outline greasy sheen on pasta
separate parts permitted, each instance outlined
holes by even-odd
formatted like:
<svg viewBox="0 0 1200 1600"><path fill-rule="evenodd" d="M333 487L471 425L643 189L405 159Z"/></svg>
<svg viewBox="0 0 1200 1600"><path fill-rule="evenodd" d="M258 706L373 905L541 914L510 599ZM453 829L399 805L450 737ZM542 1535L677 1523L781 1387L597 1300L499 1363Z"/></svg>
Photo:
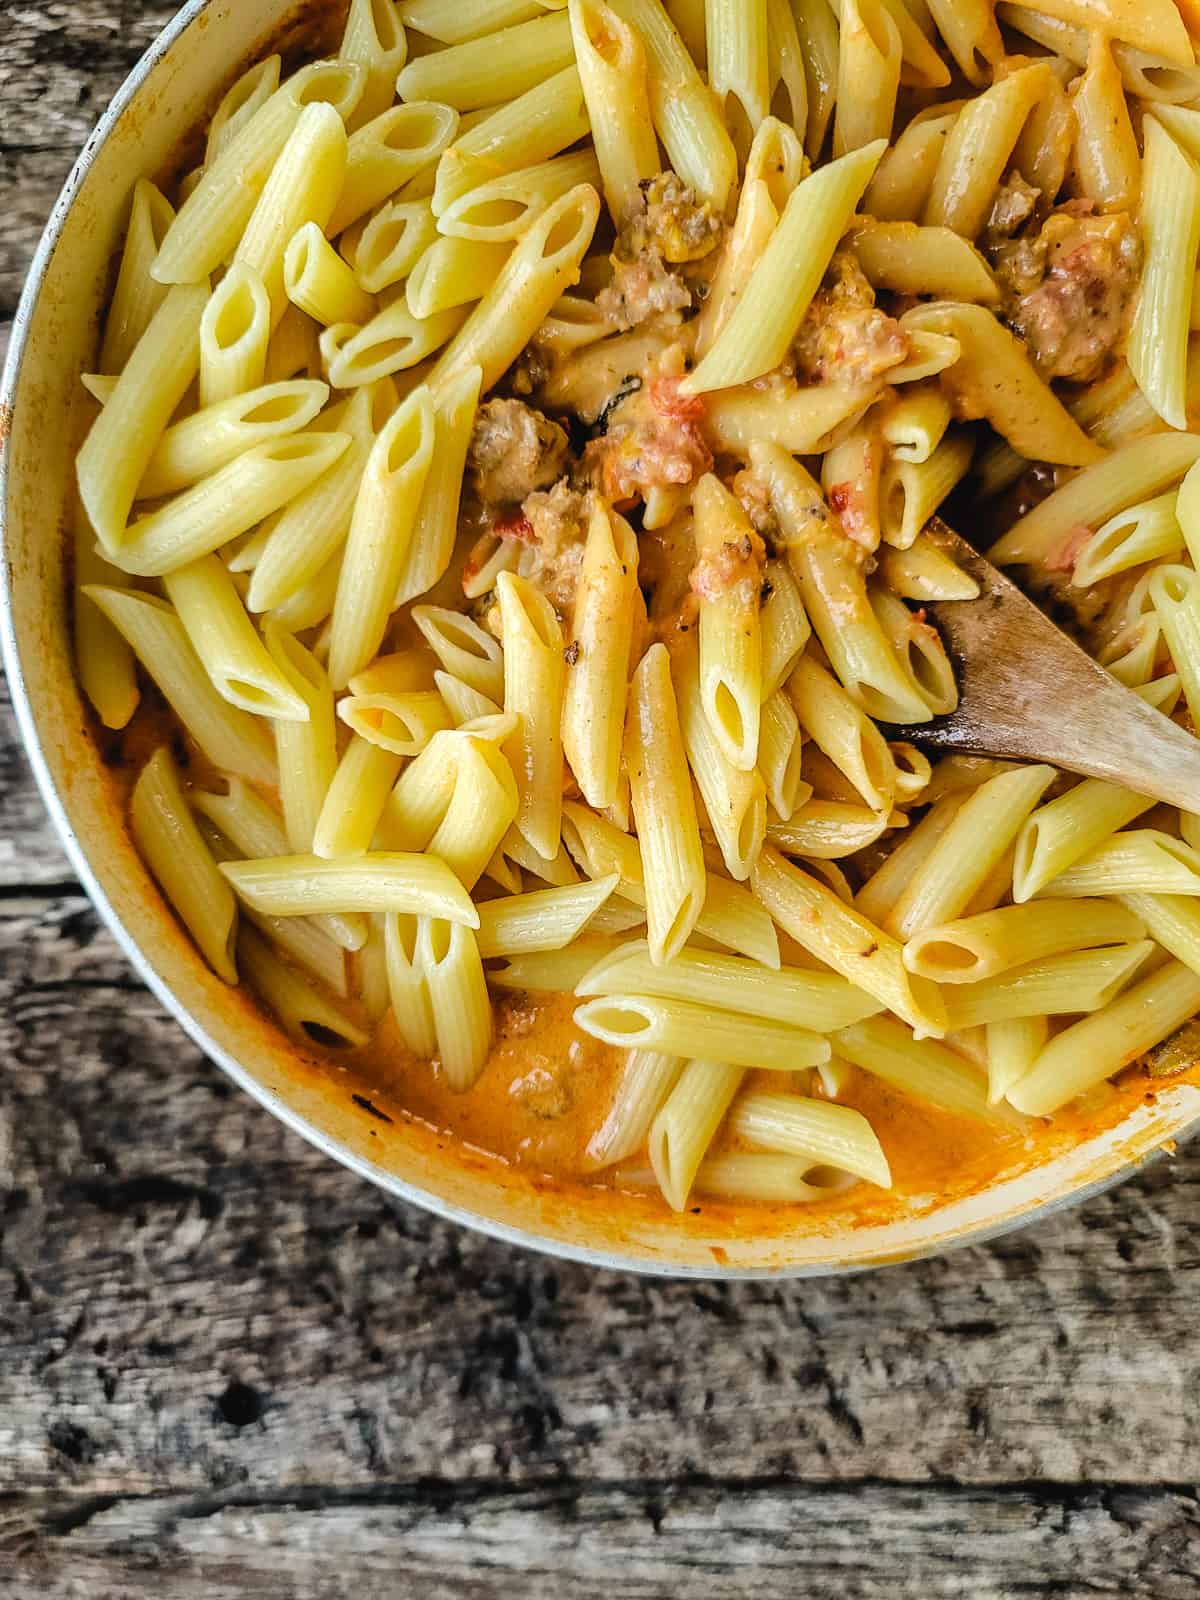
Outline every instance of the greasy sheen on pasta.
<svg viewBox="0 0 1200 1600"><path fill-rule="evenodd" d="M957 704L955 674L922 603L970 601L977 587L926 534L943 513L1052 606L1113 676L1192 733L1200 710L1200 321L1200 82L1191 3L734 0L677 6L654 0L354 0L327 56L255 63L212 110L202 164L172 184L133 174L129 223L87 393L74 520L76 649L82 690L131 776L129 827L147 868L217 982L247 985L299 1049L345 1060L413 1114L545 1175L658 1194L677 1213L730 1201L848 1217L890 1189L899 1209L922 1207L1033 1160L1190 1064L1188 1022L1200 1007L1200 817L1052 767L922 753L919 727Z"/></svg>

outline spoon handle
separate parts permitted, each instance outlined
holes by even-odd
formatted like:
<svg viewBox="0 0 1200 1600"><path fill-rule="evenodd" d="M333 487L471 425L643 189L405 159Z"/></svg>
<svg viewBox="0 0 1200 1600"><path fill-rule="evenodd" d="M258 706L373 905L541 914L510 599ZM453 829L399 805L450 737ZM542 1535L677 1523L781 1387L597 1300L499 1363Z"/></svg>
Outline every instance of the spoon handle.
<svg viewBox="0 0 1200 1600"><path fill-rule="evenodd" d="M955 713L904 729L899 737L936 749L1043 762L1111 782L1184 809L1200 811L1200 742L1125 687L1057 628L1021 590L937 518L926 529L926 536L978 582L981 594L973 601L927 603L926 610L936 619L958 678L961 700Z"/></svg>

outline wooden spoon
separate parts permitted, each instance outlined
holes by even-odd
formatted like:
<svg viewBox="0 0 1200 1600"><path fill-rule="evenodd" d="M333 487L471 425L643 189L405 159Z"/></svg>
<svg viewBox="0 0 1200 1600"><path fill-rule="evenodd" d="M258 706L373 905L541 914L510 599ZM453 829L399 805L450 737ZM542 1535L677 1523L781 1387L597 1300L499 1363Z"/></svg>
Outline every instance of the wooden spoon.
<svg viewBox="0 0 1200 1600"><path fill-rule="evenodd" d="M1116 784L1187 810L1200 810L1200 742L1143 701L1089 657L1039 610L1016 586L947 526L935 518L925 531L926 537L978 582L981 592L975 600L926 602L925 611L936 621L957 674L960 697L957 710L925 724L889 730L890 735L931 749L1047 763Z"/></svg>

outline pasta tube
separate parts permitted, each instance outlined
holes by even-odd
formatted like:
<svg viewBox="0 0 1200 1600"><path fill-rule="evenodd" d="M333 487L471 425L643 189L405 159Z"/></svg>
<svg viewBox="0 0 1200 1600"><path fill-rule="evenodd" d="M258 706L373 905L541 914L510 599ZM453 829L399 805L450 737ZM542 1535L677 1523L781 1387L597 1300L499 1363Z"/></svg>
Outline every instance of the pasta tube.
<svg viewBox="0 0 1200 1600"><path fill-rule="evenodd" d="M274 729L279 768L279 793L290 850L300 852L311 849L316 826L337 767L336 738L332 691L326 672L306 646L271 623L263 630L269 655L286 683L307 707L306 719L293 721L275 720Z"/></svg>
<svg viewBox="0 0 1200 1600"><path fill-rule="evenodd" d="M313 832L312 849L317 856L328 858L365 853L370 847L389 795L399 774L402 758L356 735L345 749L327 789Z"/></svg>
<svg viewBox="0 0 1200 1600"><path fill-rule="evenodd" d="M1156 118L1150 115L1144 123L1145 152L1141 200L1146 252L1141 291L1130 332L1127 361L1140 389L1157 413L1175 429L1188 427L1186 381L1187 355L1195 259L1200 246L1200 171Z"/></svg>
<svg viewBox="0 0 1200 1600"><path fill-rule="evenodd" d="M480 923L477 939L482 958L523 955L535 952L561 949L574 942L583 931L594 914L611 895L619 880L615 873L590 882L544 889L490 900L479 906Z"/></svg>
<svg viewBox="0 0 1200 1600"><path fill-rule="evenodd" d="M579 997L637 995L690 1002L826 1033L880 1012L882 1003L836 974L784 967L772 970L744 958L685 948L666 964L653 964L645 940L625 943L602 958L581 977L574 990Z"/></svg>
<svg viewBox="0 0 1200 1600"><path fill-rule="evenodd" d="M1125 1067L1178 1028L1200 1008L1200 976L1174 959L1119 995L1106 1006L1052 1037L1039 1056L1030 1072L1007 1091L1010 1104L1030 1115L1049 1115L1080 1094Z"/></svg>
<svg viewBox="0 0 1200 1600"><path fill-rule="evenodd" d="M904 940L923 928L959 917L990 871L1004 855L1055 774L1051 767L1036 765L1005 772L981 785L958 811L915 877L898 899L885 921L886 928Z"/></svg>
<svg viewBox="0 0 1200 1600"><path fill-rule="evenodd" d="M975 1067L947 1045L934 1040L914 1038L910 1029L890 1017L876 1016L839 1029L832 1042L840 1056L906 1094L953 1114L991 1121L995 1115L988 1102L986 1079Z"/></svg>
<svg viewBox="0 0 1200 1600"><path fill-rule="evenodd" d="M385 962L390 1002L396 1026L408 1048L420 1059L430 1059L437 1053L437 1035L428 982L417 948L421 919L409 914L390 913L384 918Z"/></svg>
<svg viewBox="0 0 1200 1600"><path fill-rule="evenodd" d="M730 1130L739 1138L761 1149L796 1154L812 1162L835 1167L884 1188L890 1188L892 1181L889 1165L877 1137L864 1116L852 1108L796 1095L752 1091L741 1096L730 1117Z"/></svg>
<svg viewBox="0 0 1200 1600"><path fill-rule="evenodd" d="M687 941L705 904L706 879L695 809L666 648L659 643L646 652L633 677L625 739L625 757L640 848L651 955L655 962L668 961Z"/></svg>
<svg viewBox="0 0 1200 1600"><path fill-rule="evenodd" d="M744 882L761 847L766 828L765 787L761 776L734 767L717 741L702 703L695 649L684 645L676 652L674 677L680 728L688 760L704 806L704 810L730 876Z"/></svg>
<svg viewBox="0 0 1200 1600"><path fill-rule="evenodd" d="M695 544L699 569L715 574L701 585L699 612L699 681L702 706L716 742L731 765L744 772L756 767L763 680L758 568L743 560L744 573L729 583L719 577L729 556L752 548L753 530L738 501L713 474L707 474L697 482L693 494Z"/></svg>
<svg viewBox="0 0 1200 1600"><path fill-rule="evenodd" d="M633 641L638 555L638 541L628 523L597 498L593 501L573 612L572 642L568 649L562 720L563 751L588 805L601 809L613 804L617 796L628 684L628 663Z"/></svg>
<svg viewBox="0 0 1200 1600"><path fill-rule="evenodd" d="M558 851L561 829L562 785L562 712L565 670L561 631L550 602L526 580L503 572L496 583L504 644L504 709L518 717L517 729L506 748L518 785L517 827L530 846L549 861Z"/></svg>
<svg viewBox="0 0 1200 1600"><path fill-rule="evenodd" d="M269 175L238 244L234 259L258 274L272 307L272 326L277 325L287 305L284 277L284 258L289 241L298 230L310 222L323 229L333 213L347 170L347 139L343 119L332 106L319 103L305 106Z"/></svg>
<svg viewBox="0 0 1200 1600"><path fill-rule="evenodd" d="M167 595L207 673L220 694L232 704L257 715L302 722L308 720L309 708L304 698L296 692L271 657L247 615L228 572L219 559L211 555L178 570L164 580Z"/></svg>
<svg viewBox="0 0 1200 1600"><path fill-rule="evenodd" d="M904 968L901 944L811 876L793 867L769 846L761 854L752 875L753 892L775 920L796 942L856 986L873 996L917 1030L937 1034L946 1031L945 1009L936 986Z"/></svg>
<svg viewBox="0 0 1200 1600"><path fill-rule="evenodd" d="M682 1211L704 1156L745 1075L741 1068L712 1060L689 1060L649 1127L647 1145L652 1168L666 1202L677 1212Z"/></svg>
<svg viewBox="0 0 1200 1600"><path fill-rule="evenodd" d="M354 122L361 123L370 120L390 106L395 96L397 75L404 66L407 55L407 41L403 24L393 0L351 0L339 52L341 60L359 63L366 75L362 94L354 113Z"/></svg>
<svg viewBox="0 0 1200 1600"><path fill-rule="evenodd" d="M598 1171L624 1161L641 1149L645 1143L654 1117L673 1089L684 1067L680 1059L652 1051L630 1050L626 1055L607 1114L589 1141L582 1160L588 1171Z"/></svg>
<svg viewBox="0 0 1200 1600"><path fill-rule="evenodd" d="M703 1045L712 1057L733 1066L761 1068L778 1071L799 1071L829 1059L829 1043L813 1031L732 1012L715 1012L700 1004L628 995L592 999L579 1006L574 1013L575 1026L603 1042L694 1058Z"/></svg>
<svg viewBox="0 0 1200 1600"><path fill-rule="evenodd" d="M599 215L599 197L589 185L580 185L550 205L521 238L493 284L448 346L429 376L434 390L467 367L478 365L482 371L482 391L490 389L525 346L561 293L577 281L580 263L590 243Z"/></svg>
<svg viewBox="0 0 1200 1600"><path fill-rule="evenodd" d="M220 869L240 898L255 909L271 915L282 916L359 912L399 912L460 922L473 929L478 925L478 914L462 884L444 863L432 856L392 852L374 852L361 857L328 860L304 854L258 860L222 863Z"/></svg>
<svg viewBox="0 0 1200 1600"><path fill-rule="evenodd" d="M376 656L384 636L417 517L421 496L433 458L435 431L433 404L428 388L420 386L402 403L380 432L367 459L347 537L332 616L328 668L333 687L338 691Z"/></svg>
<svg viewBox="0 0 1200 1600"><path fill-rule="evenodd" d="M786 354L840 239L883 151L884 140L877 140L823 167L800 183L791 195L743 295L709 352L681 384L681 392L694 395L754 380L778 365Z"/></svg>
<svg viewBox="0 0 1200 1600"><path fill-rule="evenodd" d="M735 149L717 104L660 0L611 0L613 10L639 34L646 53L651 114L673 170L697 193L708 199L717 211L724 210L738 173Z"/></svg>
<svg viewBox="0 0 1200 1600"><path fill-rule="evenodd" d="M170 418L198 371L200 325L208 295L207 282L176 287L167 293L132 352L109 399L91 427L77 457L76 471L82 504L105 552L112 558L126 539L126 526L139 484Z"/></svg>
<svg viewBox="0 0 1200 1600"><path fill-rule="evenodd" d="M166 288L151 276L150 267L175 216L174 208L153 183L143 178L135 183L117 278L107 313L99 366L101 373L120 373L165 297Z"/></svg>
<svg viewBox="0 0 1200 1600"><path fill-rule="evenodd" d="M139 498L158 498L189 488L254 446L293 434L313 422L329 394L326 384L310 380L294 380L259 387L200 410L168 428L159 441L138 489Z"/></svg>
<svg viewBox="0 0 1200 1600"><path fill-rule="evenodd" d="M460 1093L470 1088L484 1068L491 1043L492 1015L480 956L471 928L433 913L421 916L416 943L416 960L423 971L435 1030L439 1064L451 1089Z"/></svg>
<svg viewBox="0 0 1200 1600"><path fill-rule="evenodd" d="M568 8L575 53L608 209L619 227L637 210L641 200L640 183L653 178L659 169L658 147L650 112L645 51L638 33L602 0L570 0Z"/></svg>
<svg viewBox="0 0 1200 1600"><path fill-rule="evenodd" d="M170 751L163 746L146 762L135 784L130 804L130 823L136 847L210 967L227 983L237 984L238 976L234 953L237 935L237 910L233 896L191 814Z"/></svg>
<svg viewBox="0 0 1200 1600"><path fill-rule="evenodd" d="M278 780L269 731L256 718L228 703L217 691L190 642L186 630L171 606L154 596L134 590L91 584L82 590L119 632L165 697L184 728L214 765L270 786Z"/></svg>
<svg viewBox="0 0 1200 1600"><path fill-rule="evenodd" d="M1068 900L1043 899L1024 905L1010 906L918 931L905 947L904 958L907 969L941 983L973 984L1018 965L1068 952L1139 939L1144 931L1138 918L1122 907L1103 900Z"/></svg>

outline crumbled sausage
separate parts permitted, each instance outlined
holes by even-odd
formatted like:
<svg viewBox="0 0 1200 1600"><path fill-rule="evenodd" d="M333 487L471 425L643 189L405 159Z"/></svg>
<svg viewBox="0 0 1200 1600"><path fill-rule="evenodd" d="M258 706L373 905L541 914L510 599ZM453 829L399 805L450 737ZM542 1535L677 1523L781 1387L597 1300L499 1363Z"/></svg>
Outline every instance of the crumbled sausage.
<svg viewBox="0 0 1200 1600"><path fill-rule="evenodd" d="M1015 241L997 260L997 276L1008 290L1007 317L1025 341L1035 365L1046 380L1088 381L1098 376L1123 337L1141 266L1141 247L1136 228L1127 213L1084 217L1065 207L1053 213L1035 238Z"/></svg>
<svg viewBox="0 0 1200 1600"><path fill-rule="evenodd" d="M618 328L627 329L640 325L656 314L677 314L691 308L694 294L686 276L675 268L700 262L712 253L722 233L722 221L707 201L700 199L672 172L666 171L643 185L644 204L619 234L612 256L613 279L596 297L596 305Z"/></svg>
<svg viewBox="0 0 1200 1600"><path fill-rule="evenodd" d="M486 505L509 505L519 503L534 491L548 487L565 472L568 455L568 437L563 428L537 411L516 399L493 399L478 408L467 461L479 499Z"/></svg>
<svg viewBox="0 0 1200 1600"><path fill-rule="evenodd" d="M714 249L722 234L722 219L708 202L698 197L673 171L667 170L643 184L645 210L634 217L618 241L618 253L631 256L648 247L657 251L665 261L674 264L690 263L702 259Z"/></svg>
<svg viewBox="0 0 1200 1600"><path fill-rule="evenodd" d="M1033 215L1042 192L1026 182L1017 170L1013 168L997 191L982 239L985 250L996 248L1019 232Z"/></svg>
<svg viewBox="0 0 1200 1600"><path fill-rule="evenodd" d="M908 358L909 339L897 321L874 305L874 293L851 251L838 251L802 322L794 347L797 375L803 380L853 385L870 383Z"/></svg>
<svg viewBox="0 0 1200 1600"><path fill-rule="evenodd" d="M703 398L679 395L679 378L672 376L652 377L617 407L605 435L588 443L582 462L583 474L613 503L625 503L643 497L650 489L689 485L711 468L713 458L700 428L705 412Z"/></svg>

